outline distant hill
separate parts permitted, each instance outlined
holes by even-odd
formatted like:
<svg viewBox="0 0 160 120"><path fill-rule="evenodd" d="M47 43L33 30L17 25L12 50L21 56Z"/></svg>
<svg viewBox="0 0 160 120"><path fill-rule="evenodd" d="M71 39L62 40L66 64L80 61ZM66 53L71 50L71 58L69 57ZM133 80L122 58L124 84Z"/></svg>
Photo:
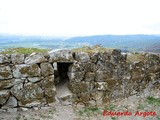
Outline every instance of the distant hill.
<svg viewBox="0 0 160 120"><path fill-rule="evenodd" d="M160 52L159 47L160 49L160 35L98 35L96 36L91 36L77 37L71 38L67 40L68 42L73 43L81 43L85 42L92 45L100 44L104 46L104 47L113 48L117 48L121 49L125 51L147 51L148 48L151 52L153 46L157 45L156 48L157 46L156 52ZM154 49L153 47L153 51L155 51Z"/></svg>
<svg viewBox="0 0 160 120"><path fill-rule="evenodd" d="M7 48L24 47L44 48L57 49L62 49L66 48L69 49L76 48L84 46L92 46L97 44L101 44L103 46L107 48L114 48L123 49L121 50L125 52L130 51L140 51L155 52L160 53L160 35L101 35L91 36L77 37L73 37L68 39L62 38L53 37L37 36L4 36L0 35L0 50Z"/></svg>
<svg viewBox="0 0 160 120"><path fill-rule="evenodd" d="M160 43L156 43L152 45L151 45L143 51L147 52L160 53Z"/></svg>

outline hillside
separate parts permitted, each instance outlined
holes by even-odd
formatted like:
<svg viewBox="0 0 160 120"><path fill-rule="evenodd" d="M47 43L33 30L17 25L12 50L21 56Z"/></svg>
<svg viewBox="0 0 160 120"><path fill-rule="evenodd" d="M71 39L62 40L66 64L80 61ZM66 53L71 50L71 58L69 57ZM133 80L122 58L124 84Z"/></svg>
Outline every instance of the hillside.
<svg viewBox="0 0 160 120"><path fill-rule="evenodd" d="M74 43L82 43L84 42L93 45L100 44L104 46L104 47L111 48L118 48L123 50L124 51L145 51L149 50L151 52L155 52L155 49L152 47L156 45L156 47L159 49L156 49L156 52L160 52L159 47L160 49L160 36L158 35L99 35L95 36L91 36L79 37L72 38L67 40L67 42Z"/></svg>
<svg viewBox="0 0 160 120"><path fill-rule="evenodd" d="M21 47L34 48L61 49L67 49L78 48L84 46L93 46L99 44L107 48L116 48L120 49L124 52L132 51L136 52L138 51L155 52L160 53L160 35L99 35L93 36L73 37L68 39L64 38L63 38L39 36L2 36L1 34L0 39L0 50L8 48L14 48Z"/></svg>

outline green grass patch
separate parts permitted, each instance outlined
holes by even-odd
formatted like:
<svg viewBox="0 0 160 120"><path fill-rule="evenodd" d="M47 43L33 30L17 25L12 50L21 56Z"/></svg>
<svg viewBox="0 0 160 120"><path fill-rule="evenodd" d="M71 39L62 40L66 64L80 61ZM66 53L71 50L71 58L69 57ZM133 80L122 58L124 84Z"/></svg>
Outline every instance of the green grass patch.
<svg viewBox="0 0 160 120"><path fill-rule="evenodd" d="M108 110L115 111L115 105L111 104L108 105L103 107L92 106L90 107L86 107L80 110L78 111L80 112L78 112L80 116L91 116L97 114L97 115L101 115L104 110Z"/></svg>
<svg viewBox="0 0 160 120"><path fill-rule="evenodd" d="M1 54L11 54L15 53L20 54L30 54L34 52L40 53L44 54L48 52L46 51L49 51L49 49L45 49L35 48L8 48L10 49L6 49L1 52L0 53Z"/></svg>
<svg viewBox="0 0 160 120"><path fill-rule="evenodd" d="M160 98L155 98L150 96L148 97L147 98L146 102L152 105L155 105L160 106Z"/></svg>
<svg viewBox="0 0 160 120"><path fill-rule="evenodd" d="M80 110L79 111L79 115L81 116L86 115L88 115L86 116L91 115L95 113L101 114L101 112L99 108L95 106L93 107L85 107L84 109Z"/></svg>
<svg viewBox="0 0 160 120"><path fill-rule="evenodd" d="M116 120L116 118L115 117L111 117L112 120Z"/></svg>
<svg viewBox="0 0 160 120"><path fill-rule="evenodd" d="M110 104L106 106L105 105L104 110L109 110L114 111L115 110L115 106L112 104Z"/></svg>

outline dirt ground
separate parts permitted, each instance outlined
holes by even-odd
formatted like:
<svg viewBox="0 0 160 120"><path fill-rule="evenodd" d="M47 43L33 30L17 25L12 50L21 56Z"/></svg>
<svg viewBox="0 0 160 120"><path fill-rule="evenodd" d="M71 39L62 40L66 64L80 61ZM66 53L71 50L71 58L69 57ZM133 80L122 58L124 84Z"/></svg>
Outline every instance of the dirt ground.
<svg viewBox="0 0 160 120"><path fill-rule="evenodd" d="M134 95L122 100L111 101L111 102L112 103L99 106L86 107L80 106L75 106L69 105L65 106L57 102L53 104L49 107L44 107L38 111L35 107L35 110L31 110L23 111L14 112L14 111L5 113L7 112L0 111L0 120L160 120L160 90L156 90L150 94L146 94ZM113 115L112 113L112 117L108 112L125 112L127 111L132 113L132 115ZM145 112L155 112L156 115L150 114L149 114L145 116ZM105 109L106 113L104 111Z"/></svg>

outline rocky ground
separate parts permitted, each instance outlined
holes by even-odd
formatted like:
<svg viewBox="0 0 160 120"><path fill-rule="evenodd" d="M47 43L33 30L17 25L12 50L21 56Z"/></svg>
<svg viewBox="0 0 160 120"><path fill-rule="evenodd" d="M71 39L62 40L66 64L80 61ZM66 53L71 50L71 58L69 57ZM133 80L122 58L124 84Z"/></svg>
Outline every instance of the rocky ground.
<svg viewBox="0 0 160 120"><path fill-rule="evenodd" d="M40 109L42 110L37 110L35 107L35 110L30 110L21 112L20 111L16 112L13 111L11 112L6 113L2 111L0 113L0 120L160 120L160 90L156 90L148 94L146 94L134 95L122 100L111 101L109 104L104 104L100 106L85 107L80 105L74 106L67 104L69 105L62 105L61 102L57 102L53 104L49 107L44 107ZM127 111L132 113L132 115L124 116L125 115L119 116L117 116L105 115L104 110L108 111L123 112ZM144 114L134 116L137 111L140 113L141 112L154 112L157 114L153 116L145 116L144 118ZM154 96L152 97L147 97L149 96Z"/></svg>

